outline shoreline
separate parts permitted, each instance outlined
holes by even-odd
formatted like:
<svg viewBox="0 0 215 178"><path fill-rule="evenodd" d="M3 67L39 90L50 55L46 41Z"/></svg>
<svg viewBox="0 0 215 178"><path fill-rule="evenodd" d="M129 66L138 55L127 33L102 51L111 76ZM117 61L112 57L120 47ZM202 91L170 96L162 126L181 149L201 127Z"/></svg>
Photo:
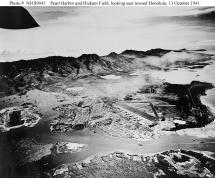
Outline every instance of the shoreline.
<svg viewBox="0 0 215 178"><path fill-rule="evenodd" d="M211 96L207 94L206 96L201 96L200 99L201 103L210 109L210 110L215 117L215 106L213 106L213 104L207 101L206 97L207 97ZM212 90L215 88L211 89Z"/></svg>

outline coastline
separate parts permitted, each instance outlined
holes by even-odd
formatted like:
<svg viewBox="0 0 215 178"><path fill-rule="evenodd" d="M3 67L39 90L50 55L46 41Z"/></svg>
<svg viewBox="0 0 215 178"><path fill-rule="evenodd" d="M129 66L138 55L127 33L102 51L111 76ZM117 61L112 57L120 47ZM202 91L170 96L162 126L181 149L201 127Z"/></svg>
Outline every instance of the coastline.
<svg viewBox="0 0 215 178"><path fill-rule="evenodd" d="M210 93L209 95L206 90L206 96L200 96L200 100L202 104L208 107L214 116L215 116L215 106L213 106L213 104L208 101L207 100L208 97L210 97ZM214 88L210 89L207 91L211 90L215 90Z"/></svg>

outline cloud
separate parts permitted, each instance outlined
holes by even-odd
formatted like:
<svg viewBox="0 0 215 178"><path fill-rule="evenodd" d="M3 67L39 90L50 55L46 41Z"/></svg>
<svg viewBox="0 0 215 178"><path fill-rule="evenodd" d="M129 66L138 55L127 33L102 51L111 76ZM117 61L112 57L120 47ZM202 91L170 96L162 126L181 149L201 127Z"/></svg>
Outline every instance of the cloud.
<svg viewBox="0 0 215 178"><path fill-rule="evenodd" d="M208 24L209 22L209 24L214 26L215 18L215 9L213 8L211 9L210 7L208 10L208 8L204 10L200 10L200 13L196 14L187 15L183 16L173 16L172 19L175 20L179 20L190 21L188 22L192 21L196 23L202 24L203 25L207 23ZM211 11L208 11L209 10Z"/></svg>
<svg viewBox="0 0 215 178"><path fill-rule="evenodd" d="M68 13L64 11L49 11L45 12L42 12L37 14L37 18L40 20L43 20L44 21L57 19L61 17L63 17L67 15L68 15Z"/></svg>
<svg viewBox="0 0 215 178"><path fill-rule="evenodd" d="M32 16L39 21L44 22L50 21L54 21L65 17L76 16L79 14L78 8L76 7L60 7L62 8L56 7L42 7L44 8L36 7L27 7L28 11L30 12Z"/></svg>
<svg viewBox="0 0 215 178"><path fill-rule="evenodd" d="M215 27L215 8L207 8L203 9L200 9L197 14L184 15L180 16L173 16L171 17L171 21L177 20L175 21L179 22L184 22L188 24L186 25L193 25L206 26Z"/></svg>
<svg viewBox="0 0 215 178"><path fill-rule="evenodd" d="M178 52L177 52L170 52L161 57L158 57L150 56L144 59L145 62L151 64L151 65L165 68L171 65L176 63L177 62L183 62L187 61L188 62L192 62L204 59L205 57L205 55L197 53Z"/></svg>
<svg viewBox="0 0 215 178"><path fill-rule="evenodd" d="M130 94L137 91L145 85L147 84L146 79L145 81L145 76L141 75L140 76L130 77L124 77L120 79L116 80L105 80L101 83L97 84L91 84L93 83L88 84L84 83L84 86L87 87L87 91L90 95L91 94L99 96L105 96L121 98L121 99L125 97L128 94Z"/></svg>
<svg viewBox="0 0 215 178"><path fill-rule="evenodd" d="M156 14L156 13L150 16L144 17L143 17L140 19L136 19L132 22L135 23L140 23L150 25L156 25L169 23L174 24L179 24L189 26L196 26L194 27L201 26L206 26L215 27L215 8L213 7L202 7L200 8L182 8L181 10L177 10L174 12L171 11L167 13L167 12Z"/></svg>
<svg viewBox="0 0 215 178"><path fill-rule="evenodd" d="M126 49L147 50L153 48L178 49L184 48L191 49L205 48L199 47L200 43L193 43L193 41L202 41L215 39L214 27L214 23L209 23L205 26L203 18L207 17L197 16L214 11L212 8L203 9L187 7L176 8L172 7L157 7L137 8L135 7L129 8L83 7L26 7L31 14L40 24L40 28L26 30L12 31L0 29L0 41L4 41L0 45L0 51L4 50L11 51L6 53L0 54L0 61L8 60L31 59L38 56L43 57L50 55L64 55L79 56L84 53L96 53L100 55L105 55L113 51L120 52ZM207 42L207 50L211 43Z"/></svg>
<svg viewBox="0 0 215 178"><path fill-rule="evenodd" d="M202 7L198 8L198 10L203 11L210 9L214 9L214 7L209 7L211 6L207 7Z"/></svg>
<svg viewBox="0 0 215 178"><path fill-rule="evenodd" d="M196 16L191 17L197 19L202 20L208 20L212 22L215 22L215 11L211 11L209 12L203 13Z"/></svg>

